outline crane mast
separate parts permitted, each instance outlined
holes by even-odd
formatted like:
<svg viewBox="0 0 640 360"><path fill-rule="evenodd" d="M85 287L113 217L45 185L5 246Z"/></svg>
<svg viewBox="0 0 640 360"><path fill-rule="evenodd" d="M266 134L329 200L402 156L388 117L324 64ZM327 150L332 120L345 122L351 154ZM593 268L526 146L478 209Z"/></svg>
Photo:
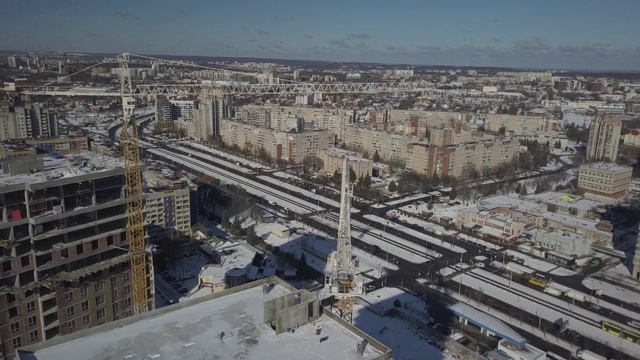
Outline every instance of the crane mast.
<svg viewBox="0 0 640 360"><path fill-rule="evenodd" d="M142 188L139 145L138 127L134 121L133 114L135 107L135 102L128 63L130 54L124 53L118 57L121 70L121 95L123 111L123 125L121 135L125 166L125 177L128 223L127 234L131 259L131 282L134 310L135 314L145 313L148 309L147 292L146 260L143 215Z"/></svg>

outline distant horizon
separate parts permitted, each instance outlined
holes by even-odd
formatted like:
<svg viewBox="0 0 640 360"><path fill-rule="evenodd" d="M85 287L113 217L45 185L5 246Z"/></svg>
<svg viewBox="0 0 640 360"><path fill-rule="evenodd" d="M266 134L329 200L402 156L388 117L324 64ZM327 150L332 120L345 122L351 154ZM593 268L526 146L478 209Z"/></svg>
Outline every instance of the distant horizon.
<svg viewBox="0 0 640 360"><path fill-rule="evenodd" d="M159 57L165 56L179 58L199 58L222 59L245 59L269 61L304 62L315 62L329 64L360 64L415 67L443 67L471 69L479 68L513 70L521 71L540 72L546 71L553 72L575 72L598 73L629 73L640 74L640 69L601 69L579 68L545 68L504 66L496 65L492 66L486 65L465 65L455 64L451 65L443 64L423 64L371 62L363 61L341 61L318 59L288 58L258 57L260 56L238 56L228 55L224 56L204 55L165 54L147 53L141 53L136 55ZM0 49L0 53L36 53L77 56L88 56L109 55L113 56L126 52L103 52L57 51L35 50L31 51L27 50L10 50ZM135 56L135 53L129 52Z"/></svg>
<svg viewBox="0 0 640 360"><path fill-rule="evenodd" d="M215 2L204 0L181 2L165 0L142 0L129 2L64 0L23 0L4 2L0 18L0 40L5 48L27 51L73 51L83 53L115 53L122 49L141 54L188 54L204 56L279 59L320 59L324 61L396 64L447 64L451 66L500 67L519 69L534 69L598 71L640 71L640 47L637 40L640 27L636 14L640 11L640 0L620 0L614 3L592 0L550 2L500 0L482 1L452 0L448 1L408 0L393 2L382 0L313 1L301 0L281 4L258 0L244 0Z"/></svg>

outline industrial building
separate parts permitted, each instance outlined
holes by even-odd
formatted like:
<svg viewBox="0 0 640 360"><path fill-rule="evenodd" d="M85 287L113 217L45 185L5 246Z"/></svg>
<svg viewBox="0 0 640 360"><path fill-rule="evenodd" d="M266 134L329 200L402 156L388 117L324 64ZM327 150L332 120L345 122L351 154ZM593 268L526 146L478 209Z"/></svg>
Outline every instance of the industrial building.
<svg viewBox="0 0 640 360"><path fill-rule="evenodd" d="M230 359L241 358L248 360L254 359L305 358L309 359L326 358L383 360L393 358L389 349L357 328L321 307L317 298L306 290L297 290L278 278L271 277L206 295L129 318L41 343L27 346L17 352L17 359L67 360L71 354L82 354L82 359L103 359L107 357L125 359L141 357L186 360L208 358Z"/></svg>
<svg viewBox="0 0 640 360"><path fill-rule="evenodd" d="M11 358L17 348L81 330L133 315L129 244L127 237L127 201L125 197L124 165L121 161L111 158L99 158L89 152L65 157L53 154L40 157L26 157L9 160L3 168L5 175L0 178L0 197L2 201L0 231L0 340L6 357ZM147 259L148 308L153 308L154 300L152 261Z"/></svg>

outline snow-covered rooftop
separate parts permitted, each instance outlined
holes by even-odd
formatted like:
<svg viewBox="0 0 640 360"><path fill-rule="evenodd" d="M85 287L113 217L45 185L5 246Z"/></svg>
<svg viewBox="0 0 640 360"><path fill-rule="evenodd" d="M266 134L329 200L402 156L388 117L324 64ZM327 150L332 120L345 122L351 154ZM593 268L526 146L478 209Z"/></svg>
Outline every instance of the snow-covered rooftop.
<svg viewBox="0 0 640 360"><path fill-rule="evenodd" d="M338 359L374 359L381 355L380 351L370 345L366 347L363 357L356 353L356 343L363 339L326 316L321 316L317 321L297 328L295 332L276 335L270 326L264 323L263 306L264 302L289 293L288 289L280 285L274 286L268 294L264 294L261 286L257 285L248 289L221 296L217 294L204 297L182 305L176 305L136 317L107 324L25 348L19 359L66 360L75 355L87 359L192 359L277 359L296 358L317 359L321 358ZM322 328L321 336L316 335L316 328ZM320 342L320 337L328 337L326 341ZM221 332L225 335L219 340Z"/></svg>
<svg viewBox="0 0 640 360"><path fill-rule="evenodd" d="M571 195L553 191L549 191L536 194L527 195L524 199L536 202L543 202L549 204L553 204L562 207L576 208L584 211L588 211L595 207L601 206L602 203L584 198L579 196Z"/></svg>
<svg viewBox="0 0 640 360"><path fill-rule="evenodd" d="M527 339L522 336L498 319L465 303L457 303L446 307L453 313L466 319L471 322L488 330L500 337L520 346L524 346L528 342Z"/></svg>

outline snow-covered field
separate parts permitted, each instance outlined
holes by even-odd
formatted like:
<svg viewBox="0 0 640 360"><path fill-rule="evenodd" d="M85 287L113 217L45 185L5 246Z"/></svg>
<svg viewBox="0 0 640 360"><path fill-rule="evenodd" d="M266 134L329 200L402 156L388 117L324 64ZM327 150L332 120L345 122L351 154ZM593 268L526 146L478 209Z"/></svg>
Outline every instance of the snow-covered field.
<svg viewBox="0 0 640 360"><path fill-rule="evenodd" d="M405 226L397 224L391 221L389 222L385 219L375 215L367 214L363 216L368 220L374 221L379 223L384 224L395 229L417 238L422 239L432 244L439 246L445 246L458 253L464 253L467 251L460 247L430 236L418 231L408 228Z"/></svg>
<svg viewBox="0 0 640 360"><path fill-rule="evenodd" d="M394 206L398 204L410 201L418 201L431 196L423 193L418 193L420 194L416 194L403 198L387 202L386 205L389 206Z"/></svg>
<svg viewBox="0 0 640 360"><path fill-rule="evenodd" d="M636 305L640 307L640 292L635 292L628 289L624 287L618 286L609 282L597 279L593 277L590 277L583 280L582 282L587 288L595 290L601 289L606 295L611 297L616 298L627 303Z"/></svg>

